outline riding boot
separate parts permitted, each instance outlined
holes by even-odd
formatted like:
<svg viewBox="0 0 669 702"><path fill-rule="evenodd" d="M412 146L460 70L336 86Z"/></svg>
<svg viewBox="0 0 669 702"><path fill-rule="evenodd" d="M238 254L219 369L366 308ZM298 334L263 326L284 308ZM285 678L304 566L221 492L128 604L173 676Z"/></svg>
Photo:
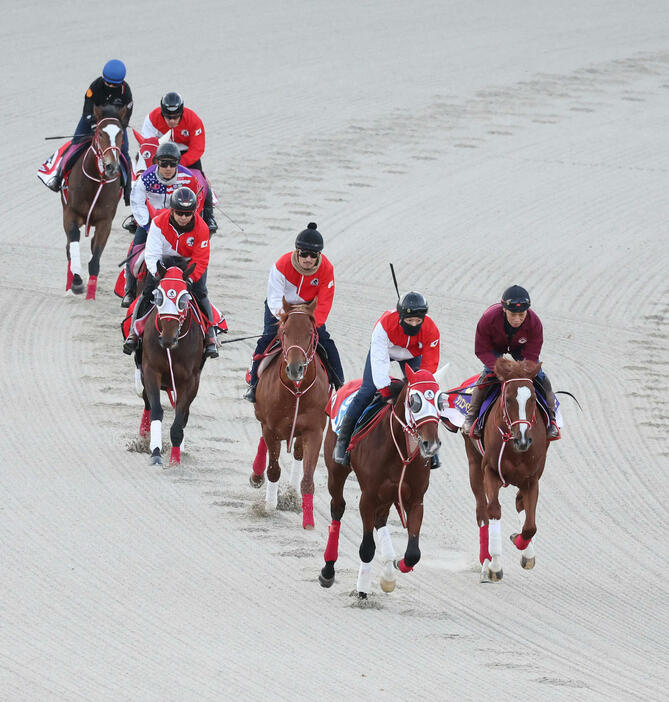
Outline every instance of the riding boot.
<svg viewBox="0 0 669 702"><path fill-rule="evenodd" d="M338 436L332 456L335 462L344 466L348 466L350 462L350 456L347 449L358 418L351 416L347 413L343 419L339 429Z"/></svg>
<svg viewBox="0 0 669 702"><path fill-rule="evenodd" d="M243 395L243 399L245 399L252 403L256 403L256 384L251 384L245 394Z"/></svg>
<svg viewBox="0 0 669 702"><path fill-rule="evenodd" d="M135 329L135 322L140 316L140 308L143 308L144 297L137 302L134 309L131 320L129 333L123 345L123 352L128 355L130 355L137 350L139 339Z"/></svg>
<svg viewBox="0 0 669 702"><path fill-rule="evenodd" d="M218 353L215 335L215 331L213 325L213 312L208 298L206 295L198 299L199 306L206 317L207 324L207 328L205 344L205 357L210 358L218 358L219 354Z"/></svg>
<svg viewBox="0 0 669 702"><path fill-rule="evenodd" d="M210 187L207 187L207 193L206 193L203 207L202 216L209 229L210 237L218 230L218 225L213 214L213 198Z"/></svg>
<svg viewBox="0 0 669 702"><path fill-rule="evenodd" d="M549 418L549 423L547 427L547 439L550 441L560 438L560 433L556 421L555 412L556 402L556 398L552 388L551 382L546 374L544 372L543 378L539 381L544 392L546 401Z"/></svg>
<svg viewBox="0 0 669 702"><path fill-rule="evenodd" d="M128 262L125 267L125 287L124 296L121 303L121 308L128 308L132 303L136 295L137 282L132 274L130 265Z"/></svg>
<svg viewBox="0 0 669 702"><path fill-rule="evenodd" d="M474 387L470 399L469 407L462 428L462 433L468 437L472 429L472 425L476 425L474 427L473 436L480 438L480 430L477 421L479 411L485 395L485 388L482 388L478 383Z"/></svg>
<svg viewBox="0 0 669 702"><path fill-rule="evenodd" d="M430 469L433 470L438 468L442 465L441 464L440 458L438 453L434 453L430 460Z"/></svg>
<svg viewBox="0 0 669 702"><path fill-rule="evenodd" d="M62 171L61 166L59 165L56 172L52 177L47 184L48 188L55 192L59 192L60 191L64 175Z"/></svg>

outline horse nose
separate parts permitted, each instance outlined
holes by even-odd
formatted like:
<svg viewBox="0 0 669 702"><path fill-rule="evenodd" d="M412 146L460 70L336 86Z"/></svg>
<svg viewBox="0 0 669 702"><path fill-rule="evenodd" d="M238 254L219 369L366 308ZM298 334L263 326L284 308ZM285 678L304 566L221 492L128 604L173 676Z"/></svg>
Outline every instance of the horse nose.
<svg viewBox="0 0 669 702"><path fill-rule="evenodd" d="M426 457L430 457L439 451L442 442L438 439L434 440L422 440L422 454Z"/></svg>
<svg viewBox="0 0 669 702"><path fill-rule="evenodd" d="M301 362L290 364L287 367L287 373L290 379L294 381L302 381L304 374L305 364Z"/></svg>
<svg viewBox="0 0 669 702"><path fill-rule="evenodd" d="M532 443L532 440L529 436L524 438L518 438L513 440L515 450L519 452L523 452L527 451L530 447Z"/></svg>

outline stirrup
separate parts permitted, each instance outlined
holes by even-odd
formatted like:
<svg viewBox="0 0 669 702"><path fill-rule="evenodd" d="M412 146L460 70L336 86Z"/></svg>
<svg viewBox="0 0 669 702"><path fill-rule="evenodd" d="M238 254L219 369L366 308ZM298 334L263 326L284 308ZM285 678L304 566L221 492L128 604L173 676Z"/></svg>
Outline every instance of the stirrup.
<svg viewBox="0 0 669 702"><path fill-rule="evenodd" d="M218 358L219 354L215 342L211 342L206 346L205 351L205 356L208 358Z"/></svg>
<svg viewBox="0 0 669 702"><path fill-rule="evenodd" d="M245 399L252 403L256 403L256 386L252 385L251 384L243 397L243 399Z"/></svg>
<svg viewBox="0 0 669 702"><path fill-rule="evenodd" d="M137 350L138 344L138 339L130 334L123 344L123 351L125 354L130 355Z"/></svg>
<svg viewBox="0 0 669 702"><path fill-rule="evenodd" d="M60 173L53 176L46 184L48 188L54 192L58 192L60 191L63 179L63 175Z"/></svg>
<svg viewBox="0 0 669 702"><path fill-rule="evenodd" d="M126 292L121 302L121 307L124 308L129 308L132 303L134 299L134 295L130 292Z"/></svg>
<svg viewBox="0 0 669 702"><path fill-rule="evenodd" d="M551 422L547 429L547 437L548 441L557 440L561 438L561 434L559 428L555 422Z"/></svg>

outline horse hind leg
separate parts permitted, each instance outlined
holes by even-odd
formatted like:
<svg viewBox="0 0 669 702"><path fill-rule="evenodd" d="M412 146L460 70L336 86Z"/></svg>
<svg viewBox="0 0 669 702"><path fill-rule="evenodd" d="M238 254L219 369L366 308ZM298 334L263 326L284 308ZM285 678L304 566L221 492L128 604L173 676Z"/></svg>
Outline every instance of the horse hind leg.
<svg viewBox="0 0 669 702"><path fill-rule="evenodd" d="M257 452L253 462L252 473L249 479L249 482L252 487L257 489L261 487L265 481L265 473L267 461L267 446L263 437L261 436L258 443Z"/></svg>
<svg viewBox="0 0 669 702"><path fill-rule="evenodd" d="M384 522L383 526L377 527L377 539L381 553L381 557L383 570L380 580L380 585L383 591L389 593L395 589L396 583L396 573L397 567L395 563L397 557L387 525Z"/></svg>

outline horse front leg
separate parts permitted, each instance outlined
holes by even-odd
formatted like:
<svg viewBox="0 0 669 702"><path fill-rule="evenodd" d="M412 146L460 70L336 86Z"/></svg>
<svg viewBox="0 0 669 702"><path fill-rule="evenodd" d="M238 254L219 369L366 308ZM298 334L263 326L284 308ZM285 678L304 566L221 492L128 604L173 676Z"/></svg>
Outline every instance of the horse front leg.
<svg viewBox="0 0 669 702"><path fill-rule="evenodd" d="M483 483L488 504L488 547L491 558L487 574L490 581L497 582L503 578L503 572L501 562L502 547L501 530L501 506L499 500L499 493L502 483L497 472L488 465L484 465Z"/></svg>
<svg viewBox="0 0 669 702"><path fill-rule="evenodd" d="M175 409L175 415L173 423L170 430L171 446L170 465L180 465L181 453L184 437L184 429L188 420L189 408L191 402L194 395L190 393L183 392L179 394L177 403ZM181 400L184 395L186 395L185 399Z"/></svg>
<svg viewBox="0 0 669 702"><path fill-rule="evenodd" d="M488 547L489 536L488 515L488 508L483 481L483 476L481 456L469 438L464 438L469 466L469 479L472 492L475 498L476 508L476 519L479 532L479 560L482 567L481 573L482 579L486 576L491 558Z"/></svg>
<svg viewBox="0 0 669 702"><path fill-rule="evenodd" d="M271 430L263 426L263 437L267 447L269 463L267 470L267 478L265 502L267 510L275 510L278 502L278 487L281 471L279 463L280 447L280 441Z"/></svg>
<svg viewBox="0 0 669 702"><path fill-rule="evenodd" d="M145 390L143 388L142 396L144 403L144 409L141 420L140 425L139 434L141 438L145 437L149 434L151 425L150 410L150 404Z"/></svg>
<svg viewBox="0 0 669 702"><path fill-rule="evenodd" d="M293 449L293 460L290 475L290 483L295 490L297 491L301 489L301 482L303 475L303 458L304 454L303 449L303 441L302 437L297 437Z"/></svg>
<svg viewBox="0 0 669 702"><path fill-rule="evenodd" d="M252 473L249 479L249 482L252 487L257 489L261 487L265 481L265 472L267 464L267 445L263 436L261 436L258 444L256 456L254 459L252 467Z"/></svg>
<svg viewBox="0 0 669 702"><path fill-rule="evenodd" d="M521 532L510 535L510 540L521 552L521 566L525 569L533 569L535 565L535 551L532 539L536 533L536 507L538 500L538 479L532 479L528 485L518 491L516 499L516 506Z"/></svg>
<svg viewBox="0 0 669 702"><path fill-rule="evenodd" d="M91 242L92 255L88 265L89 277L86 299L95 299L100 265L100 259L111 230L111 220L96 225L95 229L95 233Z"/></svg>
<svg viewBox="0 0 669 702"><path fill-rule="evenodd" d="M303 475L300 486L302 498L303 522L303 529L314 529L313 505L314 487L314 480L313 480L322 441L322 430L316 430L302 434L303 464Z"/></svg>
<svg viewBox="0 0 669 702"><path fill-rule="evenodd" d="M420 559L421 555L419 544L419 536L424 512L422 495L414 500L407 511L407 528L408 538L407 545L404 557L397 565L398 569L404 573L411 572Z"/></svg>
<svg viewBox="0 0 669 702"><path fill-rule="evenodd" d="M363 525L363 536L359 550L360 564L356 588L359 600L366 599L371 586L372 566L376 548L373 532L376 508L375 500L370 497L369 490L363 490L360 498L359 507Z"/></svg>
<svg viewBox="0 0 669 702"><path fill-rule="evenodd" d="M150 405L150 447L151 455L150 464L155 465L163 465L161 454L162 442L162 427L163 411L160 400L160 374L145 367L144 374L145 391Z"/></svg>
<svg viewBox="0 0 669 702"><path fill-rule="evenodd" d="M380 580L380 585L383 591L388 593L394 591L396 584L396 567L395 562L397 557L387 525L387 520L390 506L382 510L375 523L377 542L381 552L381 557L383 570Z"/></svg>
<svg viewBox="0 0 669 702"><path fill-rule="evenodd" d="M81 276L82 270L80 244L80 226L73 214L64 216L64 225L67 237L67 242L66 251L68 259L68 273L67 277L66 290L71 289L74 294L78 295L83 293L84 289L84 284Z"/></svg>
<svg viewBox="0 0 669 702"><path fill-rule="evenodd" d="M328 588L335 582L335 570L334 565L338 558L338 548L341 520L344 513L346 504L343 495L345 481L350 472L350 468L327 460L328 470L328 490L331 497L330 505L331 521L329 528L327 545L324 554L325 565L319 575L319 581L322 586Z"/></svg>

